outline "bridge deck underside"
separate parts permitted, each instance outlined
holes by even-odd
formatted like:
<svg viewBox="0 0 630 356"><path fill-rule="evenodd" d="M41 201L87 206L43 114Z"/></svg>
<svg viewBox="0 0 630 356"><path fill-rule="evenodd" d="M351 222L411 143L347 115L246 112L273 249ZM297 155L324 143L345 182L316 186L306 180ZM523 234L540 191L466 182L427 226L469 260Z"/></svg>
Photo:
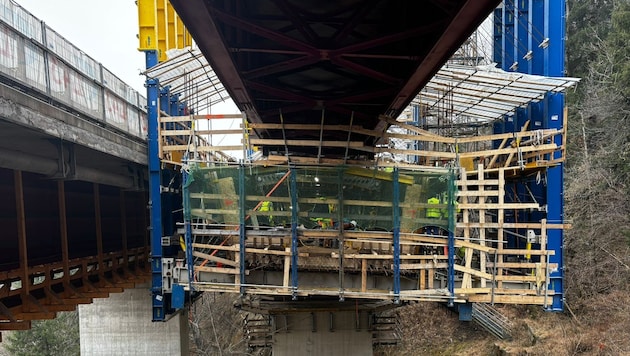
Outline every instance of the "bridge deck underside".
<svg viewBox="0 0 630 356"><path fill-rule="evenodd" d="M0 195L4 197L4 204L0 204L0 229L2 233L2 253L0 257L0 330L30 328L30 320L54 318L56 311L74 310L78 304L90 303L93 298L104 298L114 293L148 280L148 251L146 207L146 192L126 191L120 188L81 181L57 180L38 174L0 168Z"/></svg>
<svg viewBox="0 0 630 356"><path fill-rule="evenodd" d="M469 35L500 1L495 0L419 1L364 1L350 0L325 2L317 1L230 1L196 0L190 1L172 0L172 4L235 102L252 123L311 124L335 124L381 130L388 124L378 121L378 115L397 116ZM371 145L376 143L374 138L355 132L350 135L337 132L322 132L318 130L274 130L256 129L256 137L267 139L315 139L329 141L356 141ZM338 145L327 145L323 149L296 145L289 147L279 143L276 147L265 147L270 152L296 152L337 158L347 153ZM350 156L371 156L364 152L351 149Z"/></svg>

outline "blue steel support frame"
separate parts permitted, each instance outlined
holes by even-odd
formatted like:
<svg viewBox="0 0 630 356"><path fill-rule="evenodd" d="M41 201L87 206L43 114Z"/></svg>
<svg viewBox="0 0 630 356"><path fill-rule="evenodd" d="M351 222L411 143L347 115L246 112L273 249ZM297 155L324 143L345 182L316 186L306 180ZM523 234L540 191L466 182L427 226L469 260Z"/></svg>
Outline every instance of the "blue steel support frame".
<svg viewBox="0 0 630 356"><path fill-rule="evenodd" d="M544 8L546 15L544 20L546 37L549 38L549 45L545 52L545 74L549 76L564 76L565 40L565 23L566 19L565 8L565 0L545 0ZM548 263L556 263L560 267L550 272L549 288L554 290L553 302L547 309L553 311L562 311L564 306L564 279L563 231L558 229L548 231L548 249L555 251L554 255L550 256ZM549 222L555 223L563 221L564 199L563 173L565 165L562 163L549 169L547 175L547 217ZM562 129L564 125L564 94L553 94L549 93L546 98L547 108L547 128L553 128ZM562 145L562 137L556 136L556 144ZM554 158L559 158L559 151Z"/></svg>
<svg viewBox="0 0 630 356"><path fill-rule="evenodd" d="M150 221L151 262L152 278L152 321L164 321L165 317L166 311L162 289L162 259L163 255L162 242L162 231L161 172L160 161L158 155L159 148L158 125L158 118L159 82L155 79L147 79L146 83L147 93L148 142L149 193ZM158 63L158 58L157 51L145 51L147 68L151 68Z"/></svg>
<svg viewBox="0 0 630 356"><path fill-rule="evenodd" d="M513 0L517 3L514 7L514 16L515 22L514 26L515 32L515 59L518 64L518 72L529 73L531 72L531 62L526 58L526 54L529 52L531 47L528 46L529 32L529 21L528 23L529 15L529 0Z"/></svg>
<svg viewBox="0 0 630 356"><path fill-rule="evenodd" d="M291 234L292 238L291 245L291 274L292 296L293 300L297 300L298 280L298 234L297 227L299 210L297 184L297 172L295 168L291 167L290 170L289 182L290 186L291 210Z"/></svg>
<svg viewBox="0 0 630 356"><path fill-rule="evenodd" d="M539 75L544 75L544 51L541 45L544 40L544 36L543 32L544 26L544 4L545 0L530 0L529 7L530 5L529 14L529 28L530 36L528 40L528 44L529 48L532 52L531 69L530 74Z"/></svg>
<svg viewBox="0 0 630 356"><path fill-rule="evenodd" d="M179 94L173 94L172 96L171 94L169 106L170 107L169 111L169 115L174 116L179 116L179 104L180 106L179 99Z"/></svg>
<svg viewBox="0 0 630 356"><path fill-rule="evenodd" d="M504 8L502 16L503 27L502 46L502 69L506 71L510 71L510 68L515 61L515 32L514 5L513 1L504 1Z"/></svg>
<svg viewBox="0 0 630 356"><path fill-rule="evenodd" d="M505 1L503 11L495 10L495 27L494 34L495 46L501 44L500 49L495 48L494 52L495 60L504 70L509 71L514 61L507 58L511 54L520 54L517 47L523 43L532 54L528 64L523 66L520 55L517 71L524 73L560 77L564 76L566 5L566 0L518 0L520 1ZM526 110L520 110L510 123L507 117L503 125L496 123L494 127L494 133L509 132L520 129L525 120L531 119L530 129L549 128L563 129L564 125L564 94L548 93L542 103L531 104ZM559 269L551 271L548 288L554 291L552 303L545 308L550 311L562 311L564 304L564 279L563 230L548 230L547 249L552 250L556 253L549 257L549 263L558 263ZM562 223L564 207L563 164L547 169L547 186L539 191L544 197L542 203L547 205L547 221L554 223ZM561 146L563 137L557 136L555 144ZM553 159L560 158L559 151Z"/></svg>
<svg viewBox="0 0 630 356"><path fill-rule="evenodd" d="M245 200L246 196L245 187L245 172L246 168L242 163L238 168L239 178L239 262L240 284L240 293L242 297L245 293L245 274L246 232L245 220L246 214L246 207Z"/></svg>
<svg viewBox="0 0 630 356"><path fill-rule="evenodd" d="M400 300L400 229L400 217L399 204L400 198L399 175L399 171L398 167L394 167L392 175L393 187L393 284L394 302L399 304Z"/></svg>

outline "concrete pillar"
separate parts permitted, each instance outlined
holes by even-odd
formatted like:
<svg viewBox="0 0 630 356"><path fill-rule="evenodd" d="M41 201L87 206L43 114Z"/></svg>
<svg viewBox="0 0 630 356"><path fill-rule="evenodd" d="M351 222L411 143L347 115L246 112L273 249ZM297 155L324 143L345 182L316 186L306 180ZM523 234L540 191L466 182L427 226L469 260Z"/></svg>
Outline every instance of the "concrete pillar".
<svg viewBox="0 0 630 356"><path fill-rule="evenodd" d="M111 294L109 298L95 299L92 304L84 305L79 305L80 331L81 356L140 355L189 355L188 338L188 325L186 313L179 313L166 322L152 322L152 311L151 294L148 287L143 288L127 289L123 293Z"/></svg>
<svg viewBox="0 0 630 356"><path fill-rule="evenodd" d="M273 356L302 356L319 355L336 356L373 355L372 338L372 332L369 327L368 316L365 312L344 311L318 312L309 313L305 312L281 314L274 315L272 321L274 330L273 335Z"/></svg>

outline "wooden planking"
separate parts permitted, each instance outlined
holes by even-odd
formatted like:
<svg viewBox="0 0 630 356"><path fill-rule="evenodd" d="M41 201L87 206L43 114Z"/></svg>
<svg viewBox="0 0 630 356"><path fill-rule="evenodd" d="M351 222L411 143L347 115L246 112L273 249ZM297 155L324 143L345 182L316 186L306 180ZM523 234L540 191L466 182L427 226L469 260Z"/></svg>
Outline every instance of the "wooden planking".
<svg viewBox="0 0 630 356"><path fill-rule="evenodd" d="M348 146L355 149L362 148L369 150L373 150L373 148L365 145L363 141L328 141L306 140L297 140L287 139L286 141L281 139L250 139L250 143L253 145L273 145L275 146L280 145L284 146L285 142L289 146L297 146L318 147L322 146L329 147L340 147L344 148Z"/></svg>
<svg viewBox="0 0 630 356"><path fill-rule="evenodd" d="M207 115L197 115L175 116L160 116L160 122L164 123L179 122L189 122L193 120L198 120L221 119L243 119L243 114L209 114Z"/></svg>
<svg viewBox="0 0 630 356"><path fill-rule="evenodd" d="M227 268L219 267L199 266L195 266L194 269L196 271L203 272L216 273L227 274L231 274L235 275L240 274L240 270L237 268ZM246 270L246 275L248 275L250 271Z"/></svg>
<svg viewBox="0 0 630 356"><path fill-rule="evenodd" d="M484 278L485 279L489 280L493 277L491 274L487 273L471 268L470 268L456 264L453 266L456 271L467 273L473 276L476 276L482 278L482 282ZM485 287L482 284L482 288Z"/></svg>
<svg viewBox="0 0 630 356"><path fill-rule="evenodd" d="M522 304L545 305L546 296L517 295L501 295L493 294L495 295L485 294L477 294L475 295L471 295L467 298L469 302L478 303L488 303L495 302L493 303L514 304Z"/></svg>
<svg viewBox="0 0 630 356"><path fill-rule="evenodd" d="M243 149L243 145L220 146L205 146L183 145L163 145L162 150L165 152L181 151L200 152L206 152L227 151L240 151Z"/></svg>
<svg viewBox="0 0 630 356"><path fill-rule="evenodd" d="M208 260L216 262L235 267L237 267L240 265L236 261L223 258L209 254L204 253L197 251L193 251L193 253L192 253L194 257L199 257Z"/></svg>

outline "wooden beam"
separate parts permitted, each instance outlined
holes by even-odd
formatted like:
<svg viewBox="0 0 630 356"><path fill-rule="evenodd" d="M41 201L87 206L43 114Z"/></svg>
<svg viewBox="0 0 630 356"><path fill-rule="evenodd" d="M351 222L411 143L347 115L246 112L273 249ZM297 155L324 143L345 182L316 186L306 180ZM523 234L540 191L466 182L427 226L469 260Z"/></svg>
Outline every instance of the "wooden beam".
<svg viewBox="0 0 630 356"><path fill-rule="evenodd" d="M193 251L193 256L196 257L204 258L204 259L216 262L235 267L237 267L240 265L236 261L223 258L208 254L197 251Z"/></svg>
<svg viewBox="0 0 630 356"><path fill-rule="evenodd" d="M29 330L31 327L31 321L29 320L23 320L19 321L0 322L0 331L22 330Z"/></svg>
<svg viewBox="0 0 630 356"><path fill-rule="evenodd" d="M366 149L371 151L374 149L371 147L365 146L364 142L360 141L352 141L348 143L347 141L322 141L321 144L326 147L338 147L345 148L348 144L350 148L359 149L359 148ZM320 141L314 140L295 140L287 139L286 141L287 145L292 146L320 147ZM257 145L261 146L268 145L284 145L285 141L281 139L250 139L250 143L253 145Z"/></svg>
<svg viewBox="0 0 630 356"><path fill-rule="evenodd" d="M227 274L231 274L236 275L240 273L240 270L237 268L225 268L219 267L199 266L195 266L194 269L195 271L204 272L216 273ZM250 271L246 271L246 275L248 275Z"/></svg>

